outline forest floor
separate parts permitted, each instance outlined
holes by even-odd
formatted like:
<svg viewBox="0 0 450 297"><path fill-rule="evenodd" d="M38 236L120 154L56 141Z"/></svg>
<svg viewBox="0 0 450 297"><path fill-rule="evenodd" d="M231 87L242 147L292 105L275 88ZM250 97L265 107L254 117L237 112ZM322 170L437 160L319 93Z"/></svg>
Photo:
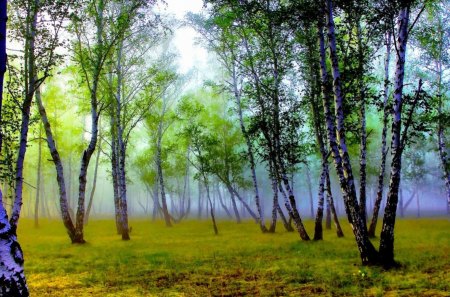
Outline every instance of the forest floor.
<svg viewBox="0 0 450 297"><path fill-rule="evenodd" d="M446 218L430 219L402 219L397 222L395 246L396 259L401 262L403 267L388 271L375 267L361 267L356 246L348 224L344 223L345 238L337 238L333 230L324 230L324 240L319 242L301 242L297 233L286 233L280 223L276 234L261 234L257 225L249 221L239 224L229 221L218 221L220 235L214 236L210 221L185 221L171 228L164 227L163 222L152 222L148 220L131 220L132 240L124 243L114 231L114 221L93 219L86 228L86 245L71 245L60 221L41 221L39 229L34 228L32 220L22 219L19 228L19 237L25 256L25 269L31 296L249 296L450 296L450 220ZM313 221L306 221L306 226L312 233Z"/></svg>

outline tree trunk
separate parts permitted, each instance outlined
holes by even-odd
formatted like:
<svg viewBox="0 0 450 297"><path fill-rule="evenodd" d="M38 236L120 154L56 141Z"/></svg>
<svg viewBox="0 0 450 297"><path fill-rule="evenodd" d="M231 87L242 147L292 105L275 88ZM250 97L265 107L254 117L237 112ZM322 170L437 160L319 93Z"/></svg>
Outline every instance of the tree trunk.
<svg viewBox="0 0 450 297"><path fill-rule="evenodd" d="M384 265L389 266L395 265L394 256L394 231L398 198L398 193L400 184L401 174L402 143L401 138L401 120L403 103L402 96L403 92L406 52L410 7L407 5L400 10L397 22L398 22L396 65L394 88L394 110L392 126L392 137L391 148L392 160L391 167L390 182L380 239L380 253L381 259Z"/></svg>
<svg viewBox="0 0 450 297"><path fill-rule="evenodd" d="M322 221L323 217L324 197L324 192L325 194L324 186L326 177L325 170L325 164L323 164L323 167L322 172L320 178L318 194L318 203L317 212L315 220L314 240L322 240L323 238L323 234Z"/></svg>
<svg viewBox="0 0 450 297"><path fill-rule="evenodd" d="M261 231L264 233L268 231L265 225L264 215L261 204L257 179L256 172L256 167L252 143L248 134L244 123L241 102L241 96L237 85L238 85L236 73L236 66L233 62L232 76L233 80L233 88L237 106L241 130L246 142L247 146L247 154L249 159L252 178L253 185L255 194L255 204L257 209L258 217L258 222L260 226Z"/></svg>
<svg viewBox="0 0 450 297"><path fill-rule="evenodd" d="M160 184L160 190L163 214L166 226L170 227L172 226L169 212L168 210L165 189L164 179L162 169L161 151L162 131L163 127L162 126L162 118L161 121L158 126L157 143L157 154L156 159L158 175L158 179Z"/></svg>
<svg viewBox="0 0 450 297"><path fill-rule="evenodd" d="M329 173L329 169L328 164L327 162L325 169L326 179L326 183L327 199L329 206L331 215L332 215L336 230L336 233L339 238L344 236L338 217L337 210L336 212L334 200L331 189L331 183Z"/></svg>
<svg viewBox="0 0 450 297"><path fill-rule="evenodd" d="M29 296L26 280L23 268L23 254L20 245L17 240L16 234L8 221L8 217L3 205L3 196L0 189L0 259L2 264L0 266L0 296L15 296L20 297L25 296ZM7 58L6 54L7 0L1 0L0 3L0 122L2 117L4 75L6 71ZM2 148L2 135L0 132L0 153Z"/></svg>
<svg viewBox="0 0 450 297"><path fill-rule="evenodd" d="M0 296L14 296L16 297L29 296L26 280L23 267L24 260L22 250L17 240L17 237L8 220L7 213L3 206L2 194L0 189L0 258L1 262L0 267ZM4 9L2 4L0 3L0 8ZM7 2L5 1L0 1L0 2Z"/></svg>
<svg viewBox="0 0 450 297"><path fill-rule="evenodd" d="M438 64L438 71L439 75L438 82L438 89L439 87L438 94L439 98L438 113L439 118L438 121L438 147L439 155L443 172L443 177L445 182L447 193L447 211L449 214L450 208L450 162L448 158L448 152L446 147L445 128L442 122L442 96L441 92L442 70L442 66Z"/></svg>
<svg viewBox="0 0 450 297"><path fill-rule="evenodd" d="M94 176L92 184L92 188L90 194L88 205L86 212L85 219L85 225L89 224L88 223L89 218L93 202L94 195L95 193L97 180L99 163L101 150L101 143L102 139L100 133L99 138L99 140L98 145L96 158L94 172Z"/></svg>
<svg viewBox="0 0 450 297"><path fill-rule="evenodd" d="M326 207L326 211L325 228L328 230L332 229L331 228L331 218L330 199L329 201L328 196L327 194Z"/></svg>
<svg viewBox="0 0 450 297"><path fill-rule="evenodd" d="M335 112L337 131L333 121L333 117L331 113L327 73L326 67L325 50L323 32L323 25L319 22L320 61L321 67L323 102L328 134L328 139L334 161L345 203L348 219L352 227L362 262L365 265L378 263L378 254L368 237L367 229L360 215L360 210L356 193L350 160L346 144L344 122L343 97L341 89L340 73L336 48L335 26L333 16L333 9L331 0L327 0L326 15L331 64L332 64L333 87L335 103Z"/></svg>
<svg viewBox="0 0 450 297"><path fill-rule="evenodd" d="M14 200L10 222L14 234L17 227L23 201L23 169L27 147L31 107L32 102L36 88L35 42L36 36L37 19L39 0L36 0L28 7L27 16L31 22L27 28L26 34L25 59L26 68L25 79L25 97L22 103L21 108L22 114L19 144L15 169L15 183Z"/></svg>
<svg viewBox="0 0 450 297"><path fill-rule="evenodd" d="M200 219L202 218L202 205L203 207L202 200L202 192L201 183L202 182L198 181L198 213L197 218Z"/></svg>
<svg viewBox="0 0 450 297"><path fill-rule="evenodd" d="M256 215L245 201L241 196L234 188L230 183L228 180L225 184L231 196L231 200L233 204L234 202L233 208L236 207L235 211L237 211L237 207L234 199L236 197L241 203L244 209L247 210L251 217L257 222L259 222L258 219L258 217Z"/></svg>
<svg viewBox="0 0 450 297"><path fill-rule="evenodd" d="M118 175L117 160L117 146L115 134L114 123L113 124L114 118L114 114L111 114L111 170L113 185L114 204L115 212L115 218L116 228L117 234L122 234L121 227L122 229L121 218L121 205L119 193Z"/></svg>
<svg viewBox="0 0 450 297"><path fill-rule="evenodd" d="M226 205L225 206L224 202L222 198L222 195L220 191L219 185L217 183L216 190L218 194L219 202L224 210L228 218L232 218L232 216Z"/></svg>
<svg viewBox="0 0 450 297"><path fill-rule="evenodd" d="M63 164L56 146L50 123L44 106L41 99L41 96L36 96L35 98L38 106L39 112L44 129L46 134L47 144L55 166L57 182L59 190L60 211L64 225L72 242L72 243L76 243L75 232L75 227L71 218L69 210L69 204L67 196L64 173Z"/></svg>
<svg viewBox="0 0 450 297"><path fill-rule="evenodd" d="M39 207L41 187L41 178L42 156L42 124L40 124L39 127L38 148L38 158L37 171L36 192L35 200L34 215L34 224L35 228L39 228ZM36 97L40 96L40 91L38 88L36 91Z"/></svg>
<svg viewBox="0 0 450 297"><path fill-rule="evenodd" d="M121 229L122 240L129 240L130 238L129 234L128 219L127 197L126 176L126 166L125 168L126 160L126 149L125 144L123 139L122 110L121 112L122 102L121 100L123 79L122 66L123 40L122 39L118 46L117 69L116 67L117 77L116 107L116 112L117 120L114 122L117 126L117 133L118 155L118 171L119 191L121 223L122 224Z"/></svg>
<svg viewBox="0 0 450 297"><path fill-rule="evenodd" d="M310 170L308 166L306 166L306 174L308 191L310 203L310 212L311 218L314 218L314 205L312 189L312 185L310 173ZM323 212L323 200L322 202L322 214ZM323 197L323 193L322 191L322 195ZM320 202L319 203L320 205Z"/></svg>
<svg viewBox="0 0 450 297"><path fill-rule="evenodd" d="M215 218L215 216L213 204L210 196L210 192L208 182L206 177L204 176L203 176L207 197L209 203L211 219L212 219L213 227L215 235L218 235L218 230Z"/></svg>
<svg viewBox="0 0 450 297"><path fill-rule="evenodd" d="M360 186L360 192L359 199L360 215L364 225L367 229L367 224L366 189L366 178L367 140L366 117L366 100L365 96L364 75L365 70L364 63L364 51L362 43L362 37L361 22L358 18L357 23L358 54L358 70L359 74L358 81L358 91L360 107L359 113L360 117Z"/></svg>
<svg viewBox="0 0 450 297"><path fill-rule="evenodd" d="M389 95L389 70L391 47L391 32L389 29L387 34L386 32L386 47L385 66L384 70L385 74L384 79L384 90L383 95L384 99L383 104L383 124L382 137L381 158L381 162L379 174L378 179L378 184L376 198L374 205L373 213L371 222L368 233L370 237L375 237L377 222L382 199L383 195L384 185L384 180L386 164L386 159L388 151L386 143L388 124L390 111L388 103Z"/></svg>

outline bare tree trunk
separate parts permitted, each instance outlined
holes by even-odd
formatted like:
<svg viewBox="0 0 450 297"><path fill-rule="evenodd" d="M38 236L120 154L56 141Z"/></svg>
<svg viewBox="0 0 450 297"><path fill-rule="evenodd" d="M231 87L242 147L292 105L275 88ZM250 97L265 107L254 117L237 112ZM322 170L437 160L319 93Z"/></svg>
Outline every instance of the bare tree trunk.
<svg viewBox="0 0 450 297"><path fill-rule="evenodd" d="M310 212L311 218L314 218L314 205L312 189L312 185L310 173L310 170L308 166L306 166L306 174L308 191L310 203ZM323 212L323 200L322 202L322 214ZM323 196L323 191L322 194ZM319 203L320 205L320 202Z"/></svg>
<svg viewBox="0 0 450 297"><path fill-rule="evenodd" d="M29 296L26 280L23 268L24 259L22 251L15 232L16 228L14 228L10 225L6 211L3 205L3 195L0 189L0 257L2 264L0 268L0 296L13 296L22 297ZM3 94L4 75L6 71L7 58L6 53L7 15L7 0L1 0L0 3L0 123L2 118ZM0 133L0 152L1 152L3 141L2 133Z"/></svg>
<svg viewBox="0 0 450 297"><path fill-rule="evenodd" d="M255 203L257 210L258 216L258 220L260 227L261 231L264 233L268 231L265 225L264 214L261 205L256 172L256 167L252 143L246 129L243 118L241 102L241 97L240 93L238 89L238 84L236 74L236 67L233 61L232 77L233 75L233 86L238 112L239 119L242 132L246 141L247 147L247 154L249 158L251 172L252 176L252 180L255 194Z"/></svg>
<svg viewBox="0 0 450 297"><path fill-rule="evenodd" d="M323 238L323 231L322 224L323 214L324 200L325 184L326 175L325 168L325 164L323 164L323 167L322 172L320 178L318 194L318 205L315 223L314 240L322 240Z"/></svg>
<svg viewBox="0 0 450 297"><path fill-rule="evenodd" d="M38 159L37 172L36 193L35 197L34 218L34 224L35 228L39 228L39 207L41 187L41 178L42 156L42 124L40 124L39 127L38 148ZM36 91L36 97L40 96L40 91L38 88Z"/></svg>
<svg viewBox="0 0 450 297"><path fill-rule="evenodd" d="M348 219L352 227L362 262L365 265L378 263L378 254L368 237L367 229L360 215L360 211L356 194L353 175L345 138L343 99L341 88L340 74L336 46L335 27L333 16L333 8L331 0L326 0L326 16L331 63L332 63L333 84L334 90L336 126L334 125L330 105L328 82L326 66L325 51L323 32L323 24L319 21L319 40L320 44L321 68L323 102L328 134L328 139L344 198Z"/></svg>
<svg viewBox="0 0 450 297"><path fill-rule="evenodd" d="M88 223L89 218L93 202L94 195L95 193L97 180L99 163L101 150L101 135L100 133L99 138L96 159L94 171L94 176L91 189L90 196L87 209L86 211L85 220L85 225L89 224Z"/></svg>
<svg viewBox="0 0 450 297"><path fill-rule="evenodd" d="M336 229L336 233L339 238L344 236L338 217L337 210L336 212L334 200L331 189L331 183L329 173L329 168L327 163L326 165L325 171L326 177L326 184L327 200L330 208L331 216L332 214L334 224Z"/></svg>
<svg viewBox="0 0 450 297"><path fill-rule="evenodd" d="M392 162L391 167L390 182L380 239L380 255L384 265L389 266L395 265L394 256L394 231L398 198L398 193L400 184L401 174L402 143L401 138L401 121L403 102L403 91L407 41L409 16L410 10L409 4L408 4L400 10L397 22L398 22L396 65L394 88L394 110L392 126L392 139L391 146Z"/></svg>
<svg viewBox="0 0 450 297"><path fill-rule="evenodd" d="M364 51L362 43L362 37L361 22L359 18L357 21L357 29L358 51L358 70L359 74L358 83L358 88L360 108L359 112L360 114L360 183L360 192L359 199L360 215L364 225L367 229L367 214L366 199L367 201L366 192L366 178L367 140L366 117L366 100L365 96L364 75Z"/></svg>
<svg viewBox="0 0 450 297"><path fill-rule="evenodd" d="M117 234L122 234L121 227L122 229L121 218L121 209L120 211L121 206L119 192L118 176L117 159L117 145L116 141L115 132L113 121L114 114L111 114L111 166L111 170L113 185L114 206L115 210L115 218L116 228Z"/></svg>
<svg viewBox="0 0 450 297"><path fill-rule="evenodd" d="M26 35L25 58L25 77L25 97L21 106L22 117L21 122L20 137L16 163L15 168L15 183L14 200L10 222L14 234L17 227L23 201L23 169L27 147L31 107L32 102L36 88L35 44L37 21L37 13L39 4L39 0L36 0L28 7L27 16L32 21L27 27Z"/></svg>
<svg viewBox="0 0 450 297"><path fill-rule="evenodd" d="M72 242L75 243L75 227L69 213L69 206L66 189L65 182L63 165L58 151L56 147L50 123L48 119L46 111L44 106L41 100L41 96L36 96L36 102L38 106L39 111L46 135L47 140L47 144L53 161L55 165L57 182L59 190L60 211L64 225Z"/></svg>
<svg viewBox="0 0 450 297"><path fill-rule="evenodd" d="M167 227L172 227L169 211L168 211L166 198L165 189L164 179L162 169L162 162L161 157L162 151L161 153L162 147L161 149L162 143L163 125L162 118L158 126L157 139L157 153L156 160L158 175L158 177L160 185L160 189L162 206L162 210L165 222Z"/></svg>
<svg viewBox="0 0 450 297"><path fill-rule="evenodd" d="M215 218L215 216L213 204L210 196L210 192L207 178L205 177L207 176L203 176L205 188L206 190L207 198L209 202L210 212L213 225L213 227L215 235L218 235L218 230Z"/></svg>
<svg viewBox="0 0 450 297"><path fill-rule="evenodd" d="M217 183L216 188L216 190L218 194L219 200L220 203L226 214L228 218L232 218L232 216L226 205L224 203L222 198L222 194L221 194L219 185Z"/></svg>
<svg viewBox="0 0 450 297"><path fill-rule="evenodd" d="M387 34L386 32L386 52L385 63L384 90L383 94L384 98L383 105L383 123L382 138L381 157L381 161L380 170L378 178L378 185L376 199L374 205L373 213L371 222L368 233L370 237L375 237L376 227L380 208L383 195L384 185L384 180L386 164L386 159L388 151L386 143L388 125L388 121L390 112L388 103L389 95L389 69L391 49L391 32L389 29Z"/></svg>
<svg viewBox="0 0 450 297"><path fill-rule="evenodd" d="M446 147L445 128L442 122L442 96L441 92L442 76L442 66L440 62L437 66L439 75L438 82L438 94L439 98L438 113L439 118L438 121L438 148L441 164L443 171L443 175L446 187L447 193L447 213L450 213L450 162L448 158L448 151Z"/></svg>
<svg viewBox="0 0 450 297"><path fill-rule="evenodd" d="M331 229L331 216L330 201L327 195L326 206L326 215L325 224L325 228L329 230Z"/></svg>
<svg viewBox="0 0 450 297"><path fill-rule="evenodd" d="M122 99L121 101L123 79L122 66L123 40L119 44L118 50L117 65L116 69L117 75L117 80L116 105L117 119L115 122L117 126L117 133L118 155L118 174L120 203L121 219L121 230L122 240L129 240L130 238L129 234L128 219L127 197L126 176L126 166L125 168L126 160L126 149L123 137L122 114Z"/></svg>
<svg viewBox="0 0 450 297"><path fill-rule="evenodd" d="M198 216L197 214L198 219L201 219L202 217L202 205L203 207L202 200L202 192L201 183L199 180L198 185Z"/></svg>

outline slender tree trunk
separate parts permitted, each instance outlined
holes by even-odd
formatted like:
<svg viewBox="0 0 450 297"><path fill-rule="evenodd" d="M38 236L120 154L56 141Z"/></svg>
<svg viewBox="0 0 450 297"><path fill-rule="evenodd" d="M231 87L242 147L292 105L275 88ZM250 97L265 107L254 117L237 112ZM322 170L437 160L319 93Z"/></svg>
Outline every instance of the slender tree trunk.
<svg viewBox="0 0 450 297"><path fill-rule="evenodd" d="M113 185L114 204L115 212L115 216L116 228L117 234L122 234L121 227L122 229L121 218L121 205L119 193L118 175L117 160L117 145L116 141L115 132L113 121L114 114L111 114L111 166L111 170Z"/></svg>
<svg viewBox="0 0 450 297"><path fill-rule="evenodd" d="M50 123L44 106L41 99L41 96L36 96L36 102L38 106L39 112L44 129L46 134L47 142L48 147L53 161L55 165L57 182L59 190L60 211L64 225L72 242L75 243L75 227L72 220L70 216L69 208L69 204L67 196L64 173L63 164L56 146Z"/></svg>
<svg viewBox="0 0 450 297"><path fill-rule="evenodd" d="M245 201L241 196L234 188L230 183L228 180L225 184L231 196L231 199L232 203L236 204L234 200L235 197L240 201L244 209L247 210L251 217L257 222L259 222L258 219L258 217L256 215ZM237 205L235 210L236 212L237 210ZM233 205L233 209L235 206L236 205Z"/></svg>
<svg viewBox="0 0 450 297"><path fill-rule="evenodd" d="M161 196L162 208L164 219L167 227L171 227L172 226L169 212L168 210L165 189L164 179L162 169L161 151L162 131L163 127L162 126L162 118L161 121L158 126L157 145L157 154L156 159L158 175L158 180L159 178Z"/></svg>
<svg viewBox="0 0 450 297"><path fill-rule="evenodd" d="M326 207L326 211L325 228L328 230L332 229L331 228L331 218L330 199L329 201L328 196L327 194Z"/></svg>
<svg viewBox="0 0 450 297"><path fill-rule="evenodd" d="M342 191L346 208L347 215L354 234L363 265L378 263L378 254L368 237L367 229L360 215L360 211L356 194L353 175L345 138L343 99L341 88L340 74L336 46L335 27L333 16L333 9L331 0L326 0L326 16L330 54L333 78L333 87L335 103L335 108L336 126L334 125L330 105L328 82L326 66L325 51L323 32L323 25L319 22L320 61L321 67L323 102L328 134L328 139Z"/></svg>
<svg viewBox="0 0 450 297"><path fill-rule="evenodd" d="M15 296L20 297L29 295L24 272L23 267L24 260L22 251L15 232L16 229L10 225L6 211L3 205L3 195L0 189L0 259L2 263L0 266L0 294L2 296ZM1 0L0 3L0 122L2 118L3 93L4 73L5 75L7 61L6 50L7 0ZM2 133L0 133L0 153L2 148Z"/></svg>
<svg viewBox="0 0 450 297"><path fill-rule="evenodd" d="M384 79L384 90L383 95L384 99L383 104L383 124L382 137L381 158L381 162L379 174L378 179L378 183L376 199L374 205L373 213L371 222L368 233L370 237L375 237L377 222L382 199L383 195L384 185L384 180L386 164L386 159L388 151L386 143L388 125L390 112L388 103L389 95L389 84L390 80L389 75L389 69L391 50L391 33L390 29L386 35L386 47L385 66L384 70L385 74Z"/></svg>
<svg viewBox="0 0 450 297"><path fill-rule="evenodd" d="M339 238L344 236L338 217L337 210L336 212L334 200L331 189L331 183L329 174L329 170L328 163L327 163L325 168L326 180L326 184L327 200L329 204L330 210L336 230L336 233Z"/></svg>
<svg viewBox="0 0 450 297"><path fill-rule="evenodd" d="M367 227L366 219L367 213L366 200L366 179L367 140L366 117L366 100L365 96L364 75L365 70L364 63L364 51L362 43L362 37L361 22L358 18L357 23L358 54L358 70L359 74L358 83L358 88L360 108L359 112L360 116L360 176L360 190L359 199L360 215L364 225L366 229Z"/></svg>
<svg viewBox="0 0 450 297"><path fill-rule="evenodd" d="M325 164L323 164L322 168L323 166L322 172L320 178L318 194L318 203L317 212L315 220L314 240L322 240L323 238L323 233L322 222L323 216L324 198L325 188L324 190L325 184L326 175L325 170Z"/></svg>
<svg viewBox="0 0 450 297"><path fill-rule="evenodd" d="M236 67L233 62L233 69L232 73L233 79L233 86L238 112L239 119L242 132L246 141L247 147L247 154L249 159L253 185L255 194L255 204L257 209L258 217L258 222L260 226L261 231L264 233L268 231L265 225L264 215L261 204L256 173L256 167L252 143L246 129L243 118L241 102L241 97L240 93L238 89L238 85L236 73Z"/></svg>
<svg viewBox="0 0 450 297"><path fill-rule="evenodd" d="M17 227L23 201L23 169L27 147L31 107L32 102L36 88L35 42L36 37L37 19L39 0L35 0L28 8L27 16L32 21L27 27L26 37L28 46L25 47L25 51L27 52L25 62L27 69L25 83L25 96L21 108L22 114L19 145L15 169L15 185L14 200L10 222L14 234Z"/></svg>
<svg viewBox="0 0 450 297"><path fill-rule="evenodd" d="M439 76L438 79L438 95L439 99L438 112L439 119L438 120L438 147L439 155L443 172L443 177L445 182L447 195L447 214L450 210L450 162L448 156L448 151L446 147L445 128L442 122L442 96L441 92L442 78L442 66L439 62L436 68L437 68Z"/></svg>
<svg viewBox="0 0 450 297"><path fill-rule="evenodd" d="M207 197L209 203L211 219L212 219L213 227L215 235L218 235L218 230L215 218L215 216L213 204L210 196L210 192L208 182L206 177L204 176L203 176Z"/></svg>
<svg viewBox="0 0 450 297"><path fill-rule="evenodd" d="M117 133L118 155L118 174L120 203L121 207L120 206L121 224L122 224L121 229L122 240L129 240L130 238L129 234L128 219L127 195L126 178L126 166L125 168L126 160L126 147L123 138L122 113L122 99L121 101L123 79L122 66L123 40L119 43L118 52L117 65L116 69L117 75L117 80L116 105L117 119L115 122L117 126Z"/></svg>
<svg viewBox="0 0 450 297"><path fill-rule="evenodd" d="M232 218L232 216L226 205L224 203L221 192L220 191L219 185L217 185L216 188L216 190L218 194L219 201L226 214L228 218Z"/></svg>
<svg viewBox="0 0 450 297"><path fill-rule="evenodd" d="M306 174L308 191L310 203L310 212L311 218L314 218L314 205L312 189L312 183L310 174L310 170L308 166L306 166ZM323 212L323 200L322 202L322 214ZM323 197L323 193L322 191L322 195Z"/></svg>
<svg viewBox="0 0 450 297"><path fill-rule="evenodd" d="M93 200L95 193L97 181L99 163L101 150L101 133L99 136L99 140L98 145L96 158L94 172L94 176L92 184L92 188L90 194L88 205L86 212L85 219L85 225L89 224L88 223L89 218L93 202Z"/></svg>
<svg viewBox="0 0 450 297"><path fill-rule="evenodd" d="M406 52L407 43L408 27L410 8L408 4L400 10L397 22L398 22L396 65L394 88L394 110L392 126L392 139L391 146L392 162L391 167L390 182L380 239L380 254L383 264L387 266L395 265L394 256L394 231L398 198L398 193L400 185L401 173L402 144L401 137L401 121L403 102L402 98L403 92Z"/></svg>
<svg viewBox="0 0 450 297"><path fill-rule="evenodd" d="M202 205L203 207L202 200L202 190L201 183L202 182L198 181L198 216L197 214L198 219L201 219L202 217Z"/></svg>
<svg viewBox="0 0 450 297"><path fill-rule="evenodd" d="M272 215L272 219L268 232L273 233L274 233L276 229L277 217L277 212L279 208L278 197L278 190L276 181L272 176L271 178L271 182L273 194L273 200ZM284 218L283 223L285 220Z"/></svg>
<svg viewBox="0 0 450 297"><path fill-rule="evenodd" d="M42 126L40 123L39 128L38 150L38 159L37 172L36 193L35 199L34 216L34 222L35 228L39 228L39 210L40 202L41 182L41 178L42 156ZM38 88L36 91L36 97L40 96L40 91Z"/></svg>

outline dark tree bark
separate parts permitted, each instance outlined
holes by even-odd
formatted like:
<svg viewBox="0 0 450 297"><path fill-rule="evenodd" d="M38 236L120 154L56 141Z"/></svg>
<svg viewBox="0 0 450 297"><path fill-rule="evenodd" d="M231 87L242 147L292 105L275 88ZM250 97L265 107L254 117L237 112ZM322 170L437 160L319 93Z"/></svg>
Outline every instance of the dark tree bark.
<svg viewBox="0 0 450 297"><path fill-rule="evenodd" d="M162 210L165 222L167 227L171 227L172 225L169 212L168 210L165 189L164 178L162 170L162 147L163 125L162 118L158 126L157 137L157 151L156 160L158 175L159 184L160 188L161 200Z"/></svg>
<svg viewBox="0 0 450 297"><path fill-rule="evenodd" d="M405 72L405 68L408 28L410 9L409 2L400 10L397 22L398 30L397 28L396 62L396 66L394 86L394 108L392 126L392 133L391 150L392 158L389 190L387 198L380 239L380 256L384 265L389 266L395 265L394 254L394 231L398 198L398 193L400 185L401 173L402 146L401 131L402 117L404 76Z"/></svg>
<svg viewBox="0 0 450 297"><path fill-rule="evenodd" d="M314 203L312 189L312 183L310 174L310 170L308 166L306 166L306 174L308 191L310 206L310 212L311 218L314 218ZM322 203L322 214L323 212L323 201Z"/></svg>
<svg viewBox="0 0 450 297"><path fill-rule="evenodd" d="M25 97L22 103L21 108L22 115L18 153L15 168L15 182L14 203L10 220L11 228L16 229L20 215L23 197L23 169L28 140L28 134L30 119L31 106L37 85L36 84L36 64L35 59L36 55L35 50L36 31L37 25L37 19L39 0L35 0L27 9L27 17L32 21L27 27L24 60L25 58Z"/></svg>
<svg viewBox="0 0 450 297"><path fill-rule="evenodd" d="M97 181L99 163L101 150L101 135L99 135L99 139L95 164L94 172L94 176L88 204L85 217L85 225L87 225L92 207L93 201L93 200L95 193Z"/></svg>
<svg viewBox="0 0 450 297"><path fill-rule="evenodd" d="M368 233L370 237L375 237L377 222L382 199L383 195L384 185L384 180L386 164L386 159L388 151L386 142L389 117L390 112L388 103L389 95L389 85L390 81L389 74L389 69L391 50L391 31L389 30L386 34L386 49L385 64L384 73L383 112L383 125L382 136L381 159L380 170L379 172L376 199L374 205L373 213L371 222Z"/></svg>
<svg viewBox="0 0 450 297"><path fill-rule="evenodd" d="M10 225L6 211L3 205L3 195L0 189L0 296L15 296L20 297L29 295L24 272L23 267L24 260L22 251L17 239L14 228ZM4 77L6 70L7 57L6 52L6 37L7 15L7 0L0 0L0 122L2 118L3 89ZM0 153L2 146L2 135L0 132Z"/></svg>
<svg viewBox="0 0 450 297"><path fill-rule="evenodd" d="M116 228L117 234L122 234L121 227L122 229L121 218L121 205L119 193L118 174L118 169L117 164L118 162L117 157L118 159L117 144L116 137L114 136L115 132L114 125L113 120L114 122L114 115L112 112L111 117L111 136L112 134L111 141L111 170L113 186L114 205L115 211L115 218Z"/></svg>
<svg viewBox="0 0 450 297"><path fill-rule="evenodd" d="M237 77L236 72L236 66L233 61L232 72L233 88L237 106L239 119L242 133L243 133L247 146L247 154L249 159L253 185L255 194L255 204L257 209L258 215L258 222L260 226L261 231L264 233L268 231L265 225L264 215L262 210L257 179L256 172L256 167L254 155L253 150L253 145L249 136L246 129L243 118L241 102L241 95L238 89Z"/></svg>
<svg viewBox="0 0 450 297"><path fill-rule="evenodd" d="M232 218L232 216L230 212L224 202L222 196L222 194L221 194L219 185L216 185L216 190L218 195L219 201L219 202L224 210L228 218ZM239 220L240 222L240 219Z"/></svg>
<svg viewBox="0 0 450 297"><path fill-rule="evenodd" d="M318 196L318 204L316 216L315 221L314 240L322 240L323 238L323 232L322 221L323 217L324 199L324 195L325 191L324 187L326 177L325 168L323 168L321 173L319 185ZM325 164L323 164L323 167L325 167Z"/></svg>
<svg viewBox="0 0 450 297"><path fill-rule="evenodd" d="M35 204L34 213L34 222L35 228L39 228L39 213L41 186L41 180L42 158L42 125L39 125L38 147L37 177L36 186ZM36 90L36 97L40 96L40 89Z"/></svg>
<svg viewBox="0 0 450 297"><path fill-rule="evenodd" d="M330 104L330 96L331 92L327 86L328 82L326 66L325 49L325 44L323 34L323 23L319 20L319 33L320 55L321 75L323 99L323 103L327 129L328 139L334 161L345 203L348 219L352 227L362 262L365 265L378 263L378 254L368 237L367 229L360 215L360 210L356 193L353 175L346 143L344 121L343 98L341 87L340 75L336 45L335 26L333 16L333 6L331 0L326 0L326 5L325 12L327 24L331 64L332 64L333 88L334 93L336 126L334 124Z"/></svg>
<svg viewBox="0 0 450 297"><path fill-rule="evenodd" d="M44 128L46 135L47 143L56 171L56 176L59 192L60 211L64 225L72 242L72 243L76 243L75 228L69 210L69 204L67 196L64 173L63 164L55 143L53 134L49 120L44 106L41 99L41 96L36 96L35 98L38 106L39 112Z"/></svg>
<svg viewBox="0 0 450 297"><path fill-rule="evenodd" d="M204 174L202 174L202 177L204 184L206 190L207 202L209 202L209 208L214 230L215 235L218 235L218 230L215 217L215 214L213 202L211 198L210 193L209 185L207 176Z"/></svg>
<svg viewBox="0 0 450 297"><path fill-rule="evenodd" d="M331 215L332 215L334 224L336 229L336 233L339 238L344 236L344 234L342 230L335 206L334 200L331 189L331 183L329 173L329 168L327 163L326 165L326 172L325 170L326 178L326 185L327 199Z"/></svg>
<svg viewBox="0 0 450 297"><path fill-rule="evenodd" d="M357 29L358 51L358 72L360 77L358 79L358 91L360 107L359 113L360 119L360 186L359 203L360 211L360 215L363 222L364 226L367 226L366 220L366 215L367 211L366 202L367 199L366 194L366 183L367 147L366 113L366 103L365 92L364 79L363 79L365 70L364 63L364 49L362 43L362 39L361 20L357 19Z"/></svg>

